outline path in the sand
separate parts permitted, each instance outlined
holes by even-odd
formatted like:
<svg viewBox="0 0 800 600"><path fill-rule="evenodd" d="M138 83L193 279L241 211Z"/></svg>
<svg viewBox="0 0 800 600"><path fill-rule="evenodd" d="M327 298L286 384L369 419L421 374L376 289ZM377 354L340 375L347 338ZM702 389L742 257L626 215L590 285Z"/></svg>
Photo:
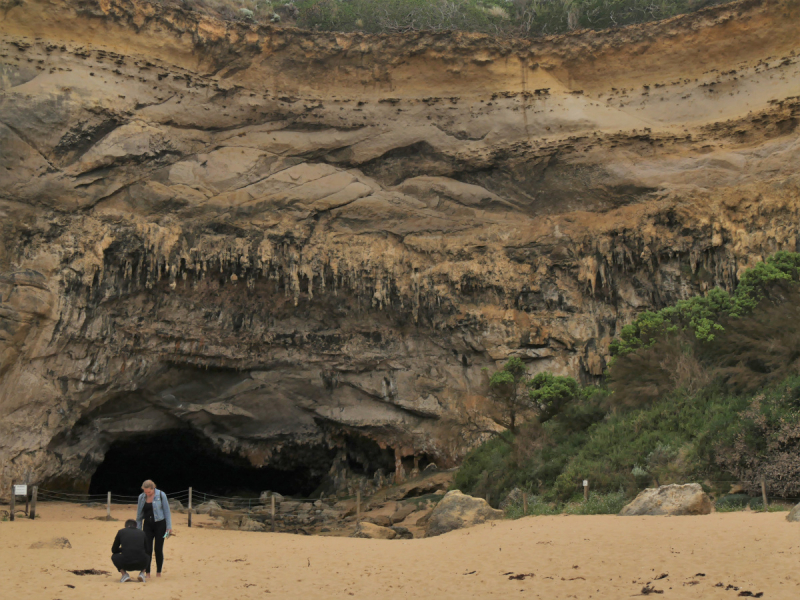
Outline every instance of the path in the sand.
<svg viewBox="0 0 800 600"><path fill-rule="evenodd" d="M650 597L685 599L734 599L743 592L762 593L765 600L800 598L800 525L785 522L785 513L731 513L694 517L636 517L590 516L529 517L521 520L496 522L426 540L387 541L242 532L185 526L185 515L176 518L177 537L167 542L164 578L144 585L139 583L118 584L109 557L114 533L133 512L130 507L114 507L117 523L85 519L103 514L104 509L48 504L40 507L41 519L0 523L0 588L3 598L33 600L125 599L151 597L170 600L284 598L479 598L494 597L616 599L639 595L647 584L664 594ZM29 549L32 543L58 536L69 538L71 550ZM101 569L111 571L108 576L77 576L70 569ZM206 516L195 522L209 523Z"/></svg>

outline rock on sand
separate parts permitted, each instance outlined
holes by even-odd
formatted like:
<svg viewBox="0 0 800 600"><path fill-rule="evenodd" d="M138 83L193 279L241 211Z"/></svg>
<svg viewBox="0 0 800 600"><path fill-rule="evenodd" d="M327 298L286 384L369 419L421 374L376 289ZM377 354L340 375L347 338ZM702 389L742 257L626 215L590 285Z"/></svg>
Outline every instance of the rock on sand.
<svg viewBox="0 0 800 600"><path fill-rule="evenodd" d="M239 531L250 531L261 532L265 531L265 525L262 523L252 519L248 517L244 517L241 522L239 526Z"/></svg>
<svg viewBox="0 0 800 600"><path fill-rule="evenodd" d="M699 484L693 483L681 485L675 484L645 489L630 503L624 507L617 515L621 516L660 515L703 515L710 514L712 506L710 499Z"/></svg>
<svg viewBox="0 0 800 600"><path fill-rule="evenodd" d="M786 520L790 522L796 522L800 521L800 502L786 515Z"/></svg>
<svg viewBox="0 0 800 600"><path fill-rule="evenodd" d="M464 528L483 523L489 520L500 519L504 516L503 511L494 509L482 498L477 498L462 494L459 490L455 490L447 493L431 513L426 526L425 537L434 537L453 530Z"/></svg>
<svg viewBox="0 0 800 600"><path fill-rule="evenodd" d="M367 522L361 522L357 527L352 537L358 538L381 539L393 539L397 536L397 532L387 527L384 527Z"/></svg>
<svg viewBox="0 0 800 600"><path fill-rule="evenodd" d="M200 504L194 509L197 514L209 514L213 510L222 510L221 506L213 500L208 501Z"/></svg>

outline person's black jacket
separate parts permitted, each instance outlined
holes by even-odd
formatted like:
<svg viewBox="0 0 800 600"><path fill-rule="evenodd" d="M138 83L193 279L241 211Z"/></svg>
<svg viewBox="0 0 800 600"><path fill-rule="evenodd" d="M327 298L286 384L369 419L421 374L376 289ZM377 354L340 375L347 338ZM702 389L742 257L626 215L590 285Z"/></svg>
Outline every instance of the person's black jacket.
<svg viewBox="0 0 800 600"><path fill-rule="evenodd" d="M112 553L116 554L121 552L126 559L131 560L146 559L148 555L147 552L146 539L144 531L132 528L124 528L118 531L112 546Z"/></svg>

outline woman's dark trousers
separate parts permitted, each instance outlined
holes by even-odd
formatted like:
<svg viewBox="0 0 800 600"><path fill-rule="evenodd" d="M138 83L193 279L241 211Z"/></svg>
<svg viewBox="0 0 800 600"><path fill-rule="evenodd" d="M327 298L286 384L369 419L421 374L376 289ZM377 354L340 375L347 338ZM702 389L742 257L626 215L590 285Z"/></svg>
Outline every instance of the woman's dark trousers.
<svg viewBox="0 0 800 600"><path fill-rule="evenodd" d="M163 554L164 536L166 532L166 520L156 521L145 520L143 523L143 530L146 536L146 545L149 555L146 572L149 574L150 572L153 550L154 545L157 570L158 574L162 571L163 561L164 559Z"/></svg>

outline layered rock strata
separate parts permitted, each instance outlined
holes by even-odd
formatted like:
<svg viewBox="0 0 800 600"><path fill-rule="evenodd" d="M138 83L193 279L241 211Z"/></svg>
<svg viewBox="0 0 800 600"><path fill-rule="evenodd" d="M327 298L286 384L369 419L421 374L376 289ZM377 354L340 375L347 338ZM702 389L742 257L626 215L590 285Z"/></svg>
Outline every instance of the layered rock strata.
<svg viewBox="0 0 800 600"><path fill-rule="evenodd" d="M644 26L524 41L455 33L379 36L332 34L225 23L189 12L128 0L29 0L0 3L0 485L31 472L35 480L83 490L112 442L135 433L190 427L256 465L290 463L281 447L347 446L353 438L367 438L388 452L399 470L411 470L411 456L450 467L493 423L487 418L486 371L511 356L522 357L534 371L549 370L592 380L604 371L609 340L635 315L719 285L731 289L741 271L777 249L797 249L800 147L800 1L739 2Z"/></svg>

